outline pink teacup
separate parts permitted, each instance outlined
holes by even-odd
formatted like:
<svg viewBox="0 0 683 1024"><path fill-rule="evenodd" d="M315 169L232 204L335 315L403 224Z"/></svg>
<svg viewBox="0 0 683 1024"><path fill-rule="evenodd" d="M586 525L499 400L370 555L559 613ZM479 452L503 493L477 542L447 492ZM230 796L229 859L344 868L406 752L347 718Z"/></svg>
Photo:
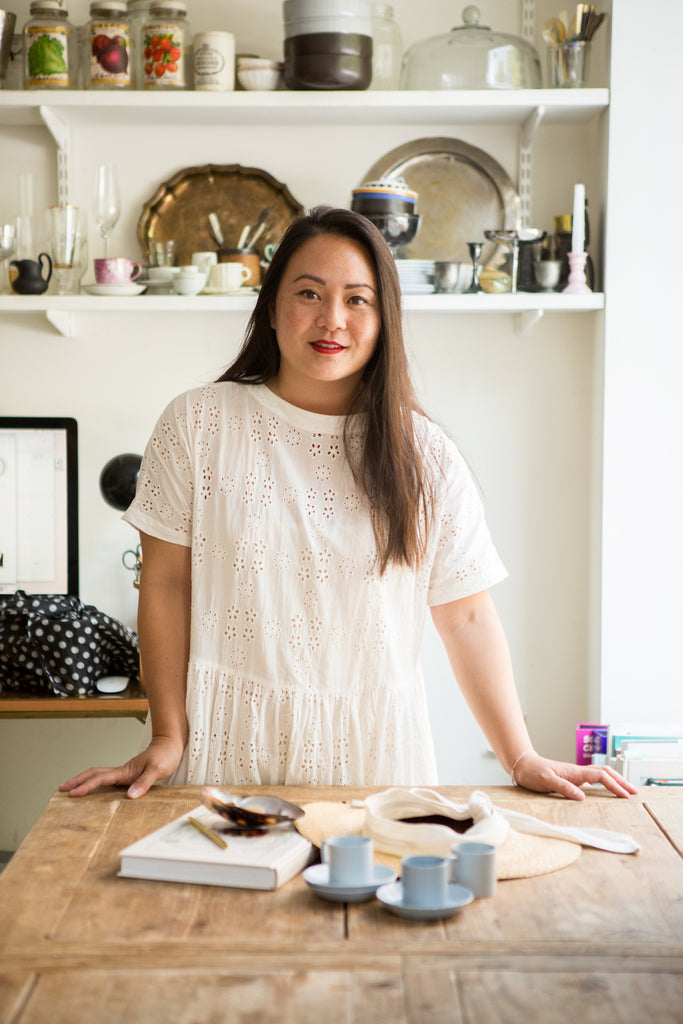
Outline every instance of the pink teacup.
<svg viewBox="0 0 683 1024"><path fill-rule="evenodd" d="M139 263L123 257L117 258L110 258L94 259L95 277L98 284L127 284L137 279L142 271Z"/></svg>

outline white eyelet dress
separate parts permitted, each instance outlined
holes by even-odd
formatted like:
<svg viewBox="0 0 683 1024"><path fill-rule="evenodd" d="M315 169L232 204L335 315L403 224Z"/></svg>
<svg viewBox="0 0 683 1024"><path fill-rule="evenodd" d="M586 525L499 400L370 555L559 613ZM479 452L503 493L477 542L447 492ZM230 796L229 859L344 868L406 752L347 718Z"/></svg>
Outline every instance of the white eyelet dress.
<svg viewBox="0 0 683 1024"><path fill-rule="evenodd" d="M169 782L195 784L434 785L438 779L423 682L418 660L427 605L440 604L484 590L506 576L488 533L479 496L460 453L440 429L423 417L416 417L417 430L437 482L436 523L429 539L427 555L418 571L391 565L381 578L375 566L375 547L365 499L357 489L343 451L343 418L311 413L286 403L263 385L217 383L195 389L173 400L159 419L146 449L135 498L123 519L156 538L192 547L191 645L186 696L189 737L183 760ZM352 422L352 438L359 442L364 418ZM148 720L144 745L152 733Z"/></svg>

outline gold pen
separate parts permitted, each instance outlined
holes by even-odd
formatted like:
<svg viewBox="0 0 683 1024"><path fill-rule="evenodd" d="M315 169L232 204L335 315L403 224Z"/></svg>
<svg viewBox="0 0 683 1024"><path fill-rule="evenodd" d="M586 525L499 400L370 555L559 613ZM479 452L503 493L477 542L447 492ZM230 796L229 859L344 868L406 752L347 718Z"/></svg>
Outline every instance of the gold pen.
<svg viewBox="0 0 683 1024"><path fill-rule="evenodd" d="M228 845L226 841L210 828L205 825L193 817L189 816L186 820L200 832L222 849L226 849Z"/></svg>

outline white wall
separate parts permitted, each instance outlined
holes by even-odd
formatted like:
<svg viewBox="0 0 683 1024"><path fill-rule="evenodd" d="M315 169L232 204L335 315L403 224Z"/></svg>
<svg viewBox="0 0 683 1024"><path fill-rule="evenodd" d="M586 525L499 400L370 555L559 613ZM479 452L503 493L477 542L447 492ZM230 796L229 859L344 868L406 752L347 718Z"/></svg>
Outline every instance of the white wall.
<svg viewBox="0 0 683 1024"><path fill-rule="evenodd" d="M594 390L595 365L601 361L593 314L546 316L529 334L518 335L513 316L411 315L406 335L423 404L459 441L482 487L492 531L511 578L493 592L510 640L520 690L534 740L547 753L572 759L575 725L588 714L591 624L589 605L593 481L600 478L592 460L601 398ZM40 316L3 316L0 320L0 409L7 414L70 414L80 423L81 597L131 625L135 620L135 594L120 555L135 537L98 495L101 466L117 452L141 451L158 412L173 394L216 375L235 350L245 321L241 314L78 316L79 336L61 339ZM285 128L212 131L198 127L162 135L141 127L101 125L73 136L72 202L88 205L93 165L105 155L118 162L127 206L114 234L114 250L137 256L136 225L143 204L178 168L210 161L261 166L287 185L306 207L320 201L348 205L351 189L378 158L396 145L424 136L452 135L487 150L516 178L517 132L511 129L414 125L347 131ZM140 726L135 722L69 721L0 721L0 848L14 848L61 779L92 762L121 760L137 747ZM461 699L432 629L427 629L424 658L442 782L482 784L505 780ZM586 131L571 127L542 129L536 149L533 220L552 230L552 215L571 211L572 182L587 174L594 226L601 221L599 154L595 145L599 124ZM56 200L55 150L39 129L14 128L0 132L0 219L16 213L18 172L32 169L37 181L37 207ZM238 31L238 48L279 55L279 0L247 4L224 0L220 25L212 14L216 5L195 1L193 28L228 27ZM402 0L394 5L407 42L449 29L460 14L442 0L421 7ZM518 5L498 2L495 28L519 31ZM86 6L73 4L75 22Z"/></svg>
<svg viewBox="0 0 683 1024"><path fill-rule="evenodd" d="M677 245L668 241L677 217L683 159L683 133L681 129L683 7L673 0L658 6L657 19L642 18L642 7L634 0L620 0L615 4L610 138L607 282L609 301L606 312L604 462L601 720L640 723L683 722L683 673L681 669L680 639L683 616L683 532L681 528L683 501L683 401L683 338Z"/></svg>

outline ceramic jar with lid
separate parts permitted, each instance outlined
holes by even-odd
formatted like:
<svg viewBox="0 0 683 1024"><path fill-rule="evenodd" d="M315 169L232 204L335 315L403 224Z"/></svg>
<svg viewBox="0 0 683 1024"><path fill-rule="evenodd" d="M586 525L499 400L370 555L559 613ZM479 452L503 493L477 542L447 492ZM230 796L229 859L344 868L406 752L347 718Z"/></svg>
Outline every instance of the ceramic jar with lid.
<svg viewBox="0 0 683 1024"><path fill-rule="evenodd" d="M400 84L402 89L421 90L456 89L499 89L540 88L542 83L540 59L538 53L531 44L518 37L493 31L487 26L481 25L479 8L469 4L463 11L463 25L454 28L449 32L414 44L405 54L401 74Z"/></svg>
<svg viewBox="0 0 683 1024"><path fill-rule="evenodd" d="M30 6L30 18L23 28L24 88L29 89L62 89L75 88L78 68L76 38L74 28L68 20L68 12L59 0L33 0Z"/></svg>
<svg viewBox="0 0 683 1024"><path fill-rule="evenodd" d="M149 16L142 28L142 47L143 87L155 89L184 89L191 87L191 73L192 65L191 50L192 32L186 16L187 10L185 0L152 0Z"/></svg>
<svg viewBox="0 0 683 1024"><path fill-rule="evenodd" d="M284 33L284 82L289 89L334 90L367 90L372 77L373 32L370 0L283 0Z"/></svg>
<svg viewBox="0 0 683 1024"><path fill-rule="evenodd" d="M83 31L82 76L85 89L110 88L130 88L132 67L135 56L131 43L126 3L122 0L95 0L90 7L90 20Z"/></svg>

